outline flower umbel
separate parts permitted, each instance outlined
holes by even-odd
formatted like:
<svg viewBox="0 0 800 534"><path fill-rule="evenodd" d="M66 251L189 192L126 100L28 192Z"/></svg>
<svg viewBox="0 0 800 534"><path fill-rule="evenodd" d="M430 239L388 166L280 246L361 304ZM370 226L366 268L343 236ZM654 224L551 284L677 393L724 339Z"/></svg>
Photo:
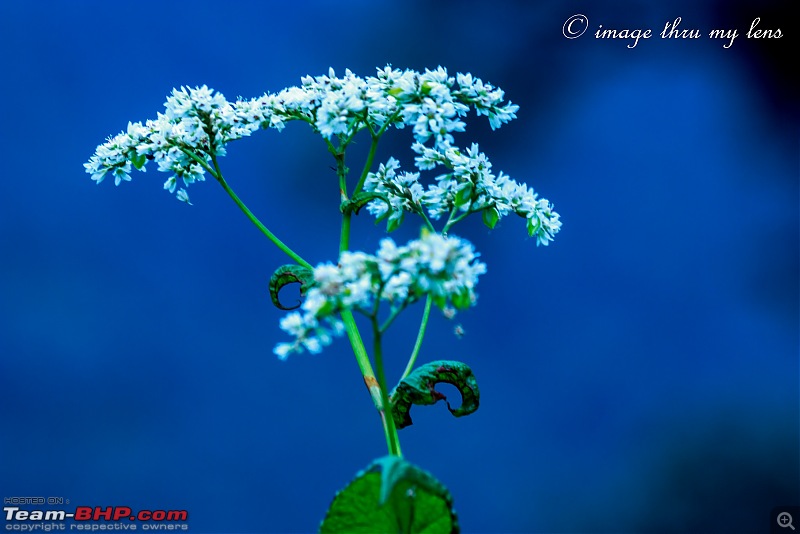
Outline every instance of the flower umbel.
<svg viewBox="0 0 800 534"><path fill-rule="evenodd" d="M132 166L142 171L147 160L155 160L159 171L171 173L163 187L175 194L180 179L185 187L202 180L211 167L212 158L225 155L228 142L247 136L260 128L283 129L286 122L298 120L308 123L326 139L338 138L343 143L365 128L372 132L384 131L389 124L399 128L412 127L416 144L422 145L433 139L433 150L446 151L454 140L451 133L463 131L466 124L461 120L473 106L478 115L487 115L493 129L516 117L518 106L503 102L503 92L469 74L459 74L453 79L443 67L423 72L411 70L400 71L388 66L377 71L377 76L360 78L347 69L340 79L331 68L328 75L302 78L301 85L249 100L227 101L223 95L204 86L200 87L175 89L165 104L165 112L144 123L129 123L127 130L111 138L98 148L84 168L98 184L111 172L117 184L129 180ZM185 191L178 199L188 199Z"/></svg>
<svg viewBox="0 0 800 534"><path fill-rule="evenodd" d="M333 336L342 334L342 325L336 318L342 310L353 310L372 317L377 313L377 303L382 301L390 304L390 318L410 304L430 294L436 305L445 310L449 304L461 310L475 304L477 296L474 289L480 275L486 272L486 265L479 261L472 245L464 239L425 232L422 237L399 247L389 238L383 239L376 255L346 251L341 254L338 265L327 263L318 265L314 270L314 286L308 291L301 312L292 312L281 321L281 328L297 339L291 343L279 343L274 352L283 359L291 353L307 351L315 353L330 343Z"/></svg>
<svg viewBox="0 0 800 534"><path fill-rule="evenodd" d="M561 221L548 200L542 199L530 188L511 179L501 172L498 176L491 172L492 164L484 153L480 152L477 144L472 144L466 152L446 143L430 148L418 142L411 147L418 155L415 159L416 168L424 171L442 167L449 171L436 177L434 182L424 189L419 181L420 173L398 173L399 164L393 157L376 172L368 175L365 184L365 190L381 194L383 198L371 202L368 206L368 211L380 219L388 216L389 230L397 226L405 211L421 214L423 205L431 219L436 220L449 215L446 228L470 213L482 212L487 225L493 227L499 219L510 213L514 213L526 219L529 236L536 236L537 245L547 245L561 228Z"/></svg>
<svg viewBox="0 0 800 534"><path fill-rule="evenodd" d="M122 180L130 181L131 165L144 172L147 160L154 160L158 166L158 170L172 174L164 184L164 189L176 193L179 178L186 187L197 181L203 181L212 158L225 155L225 143L246 136L259 128L260 115L249 106L229 103L222 94L203 87L175 89L165 104L165 113L159 113L156 120L149 120L145 123L129 123L127 131L117 135L98 147L97 151L84 166L98 184L102 182L106 174L111 172L118 186ZM188 196L184 188L178 191L178 200L188 201Z"/></svg>
<svg viewBox="0 0 800 534"><path fill-rule="evenodd" d="M536 238L537 245L548 245L562 225L550 202L538 196L529 186L492 172L492 164L476 143L465 150L456 147L453 133L465 131L464 118L471 108L488 118L493 130L516 117L518 106L504 100L504 91L468 73L450 76L445 68L424 71L398 70L389 66L377 70L376 76L360 77L348 70L339 78L331 68L327 75L302 77L300 86L232 102L206 86L175 88L155 120L127 124L127 129L99 146L84 168L98 184L110 173L116 185L131 179L132 167L144 172L147 161L155 161L159 171L170 174L163 187L184 202L191 204L186 188L211 173L228 191L257 225L262 226L229 189L217 167L217 158L226 154L226 144L264 128L283 129L288 121L299 121L307 123L329 143L330 150L343 152L358 131L367 130L375 142L389 126L412 129L416 172L401 172L398 160L391 158L370 173L371 156L354 193L372 194L366 209L380 220L386 218L389 231L399 227L407 212L421 216L432 231L432 221L445 219L443 234L468 214L481 213L489 228L511 212L525 219L529 235ZM428 294L439 307L466 308L475 301L473 286L485 268L466 241L428 232L424 237L401 248L385 239L376 255L343 251L336 266L323 263L314 270L315 285L307 294L302 310L284 317L280 327L295 338L295 342L280 344L275 351L281 358L292 352L318 352L344 330L336 315L344 309L370 314L380 301L389 301L394 312ZM303 261L262 227L267 236L299 263ZM427 185L422 185L421 172L441 170ZM344 188L346 169L340 177L340 188Z"/></svg>

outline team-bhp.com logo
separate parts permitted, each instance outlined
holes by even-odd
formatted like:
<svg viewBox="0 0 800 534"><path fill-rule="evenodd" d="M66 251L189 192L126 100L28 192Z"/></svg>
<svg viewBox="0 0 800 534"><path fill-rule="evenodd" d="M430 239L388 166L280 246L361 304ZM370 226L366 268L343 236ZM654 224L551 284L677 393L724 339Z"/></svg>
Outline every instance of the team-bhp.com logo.
<svg viewBox="0 0 800 534"><path fill-rule="evenodd" d="M21 532L45 532L69 530L97 531L144 530L177 531L188 531L188 510L143 510L135 511L129 506L110 506L102 507L78 506L74 510L56 509L45 510L39 509L24 509L19 506L6 506L2 507L6 521L5 530Z"/></svg>

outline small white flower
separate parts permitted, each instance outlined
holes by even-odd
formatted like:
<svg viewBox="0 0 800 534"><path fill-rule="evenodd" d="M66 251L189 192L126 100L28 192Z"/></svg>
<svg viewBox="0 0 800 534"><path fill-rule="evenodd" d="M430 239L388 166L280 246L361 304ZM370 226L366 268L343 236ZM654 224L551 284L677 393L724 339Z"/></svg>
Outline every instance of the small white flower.
<svg viewBox="0 0 800 534"><path fill-rule="evenodd" d="M290 354L295 350L293 344L283 342L276 345L273 351L281 360L286 360Z"/></svg>
<svg viewBox="0 0 800 534"><path fill-rule="evenodd" d="M187 191L185 189L181 188L177 193L176 198L180 201L186 202L187 204L192 205L189 198Z"/></svg>
<svg viewBox="0 0 800 534"><path fill-rule="evenodd" d="M122 166L115 167L111 172L115 179L115 185L118 186L120 185L121 181L130 181L131 179L130 174L131 166L128 162Z"/></svg>

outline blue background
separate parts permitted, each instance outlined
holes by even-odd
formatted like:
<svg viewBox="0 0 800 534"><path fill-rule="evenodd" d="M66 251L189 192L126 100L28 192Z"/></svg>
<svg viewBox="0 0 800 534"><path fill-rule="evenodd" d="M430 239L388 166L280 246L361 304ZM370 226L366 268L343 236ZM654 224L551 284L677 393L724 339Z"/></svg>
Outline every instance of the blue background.
<svg viewBox="0 0 800 534"><path fill-rule="evenodd" d="M501 87L520 108L519 119L495 132L473 116L457 144L479 141L495 166L554 202L565 226L550 248L536 247L519 220L508 218L490 233L477 219L455 229L474 243L490 269L479 285L479 306L457 318L467 333L460 341L440 314L434 314L421 359L461 358L474 368L482 390L482 408L469 418L453 419L442 406L413 409L415 425L400 432L405 455L449 485L465 532L755 532L767 530L771 507L800 502L798 356L798 120L796 66L788 61L798 43L785 2L610 2L586 4L563 2L62 2L3 2L0 7L2 181L0 191L0 495L64 496L74 505L188 509L193 532L306 532L315 530L335 491L386 448L383 435L345 339L317 355L300 355L282 363L270 351L284 337L267 293L267 277L285 260L243 216L213 180L190 188L194 207L173 200L155 167L119 187L93 184L81 167L99 143L131 121L153 118L174 86L207 84L234 100L298 84L301 76L348 68L365 77L390 62L395 68L447 67L451 73L468 71ZM232 146L221 164L233 188L267 224L313 264L336 258L338 188L324 144L305 127L293 123L281 134L269 130ZM389 332L389 376L397 376L412 345L421 306L416 306ZM628 50L631 41L594 39L599 28L653 28L653 37ZM409 132L391 131L377 158L411 161ZM382 230L363 212L354 225L354 246L374 251ZM662 40L657 33L680 15L682 28L702 30L700 40ZM575 41L564 38L561 25L576 12L589 17L589 31ZM744 37L754 17L785 36L771 41ZM712 28L738 29L740 35L729 49L706 35ZM413 220L394 235L399 242L413 237L420 227Z"/></svg>

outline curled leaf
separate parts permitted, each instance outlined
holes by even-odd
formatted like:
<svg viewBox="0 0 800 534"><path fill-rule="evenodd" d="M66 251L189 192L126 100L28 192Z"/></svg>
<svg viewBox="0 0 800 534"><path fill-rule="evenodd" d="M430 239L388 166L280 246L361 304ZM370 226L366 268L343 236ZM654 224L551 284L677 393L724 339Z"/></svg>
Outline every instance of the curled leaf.
<svg viewBox="0 0 800 534"><path fill-rule="evenodd" d="M281 304L279 297L280 290L287 285L293 283L300 283L300 295L303 296L314 281L313 270L303 266L294 264L290 264L279 267L272 275L269 282L269 290L272 303L278 308L282 310L289 310L298 308L300 303L294 306L286 307Z"/></svg>
<svg viewBox="0 0 800 534"><path fill-rule="evenodd" d="M478 408L480 395L475 377L471 369L465 364L457 361L439 360L424 365L416 369L400 382L390 396L392 414L397 428L403 428L412 424L410 409L413 404L424 405L431 405L441 400L445 400L449 411L457 418L475 412ZM462 400L460 407L454 409L446 399L445 395L435 389L436 383L450 383L457 388L461 394Z"/></svg>
<svg viewBox="0 0 800 534"><path fill-rule="evenodd" d="M357 214L365 205L374 200L380 200L387 204L389 211L392 207L387 196L381 193L369 191L361 191L348 200L345 200L340 206L340 211L344 214L353 213Z"/></svg>
<svg viewBox="0 0 800 534"><path fill-rule="evenodd" d="M396 456L386 456L375 461L357 475L353 481L336 495L320 527L320 533L361 533L392 532L432 534L436 533L449 534L460 532L450 492L428 472Z"/></svg>

